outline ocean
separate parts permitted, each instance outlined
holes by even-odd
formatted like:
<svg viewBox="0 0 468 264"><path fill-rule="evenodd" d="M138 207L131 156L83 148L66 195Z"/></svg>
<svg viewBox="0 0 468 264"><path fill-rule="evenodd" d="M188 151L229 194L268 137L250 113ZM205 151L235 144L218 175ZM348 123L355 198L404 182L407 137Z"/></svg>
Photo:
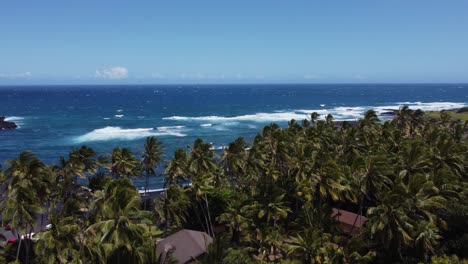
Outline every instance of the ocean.
<svg viewBox="0 0 468 264"><path fill-rule="evenodd" d="M241 135L250 143L266 124L275 123L285 127L290 119L300 120L310 117L310 113L317 112L323 117L330 112L337 120L358 120L367 109L375 109L379 114L389 109L397 109L402 105L409 105L412 109L437 110L468 106L468 84L319 84L301 85L279 84L269 85L165 85L53 86L0 86L0 116L5 116L19 125L19 129L0 131L0 164L5 164L6 160L15 158L22 150L30 150L47 163L56 163L60 155L65 157L73 146L86 145L95 149L101 154L109 154L115 146L131 148L138 156L142 151L145 138L149 136L156 136L163 144L169 160L177 147L185 148L199 138L211 143L214 149L220 150ZM153 183L160 186L160 179Z"/></svg>

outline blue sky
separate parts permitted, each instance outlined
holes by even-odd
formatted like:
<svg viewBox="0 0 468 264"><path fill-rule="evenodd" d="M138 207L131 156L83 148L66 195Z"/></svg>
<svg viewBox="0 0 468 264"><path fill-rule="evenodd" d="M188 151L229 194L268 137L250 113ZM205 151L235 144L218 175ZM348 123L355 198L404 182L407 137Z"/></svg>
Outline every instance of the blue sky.
<svg viewBox="0 0 468 264"><path fill-rule="evenodd" d="M352 1L277 1L271 0L201 1L48 1L27 1L18 0L0 2L0 84L162 83L266 83L405 82L468 82L468 1L395 0L391 1L360 0Z"/></svg>

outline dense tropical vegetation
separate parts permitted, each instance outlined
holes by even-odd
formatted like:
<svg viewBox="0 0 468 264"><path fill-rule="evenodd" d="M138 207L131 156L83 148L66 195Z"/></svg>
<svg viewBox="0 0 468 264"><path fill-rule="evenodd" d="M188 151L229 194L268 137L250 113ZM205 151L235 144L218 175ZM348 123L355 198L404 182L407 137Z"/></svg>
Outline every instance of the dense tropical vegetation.
<svg viewBox="0 0 468 264"><path fill-rule="evenodd" d="M182 228L199 229L216 238L201 263L467 263L468 253L468 163L467 122L451 119L448 114L441 114L441 119L431 119L421 111L401 107L393 120L382 122L371 109L358 122L334 122L331 114L322 119L314 112L309 119L298 122L292 119L284 129L275 124L264 127L250 146L243 138L237 139L220 153L199 138L189 150L177 149L172 159L164 163L161 143L155 138L148 138L140 159L128 149L115 148L109 157L98 157L95 151L87 147L73 149L67 157L61 157L57 165L46 165L30 152L23 152L0 172L1 196L0 208L2 225L9 224L18 240L1 249L0 262L43 263L162 263L155 251L155 241ZM162 173L167 191L150 203L141 197L129 177L145 177L145 194L149 178ZM340 208L367 217L367 221L355 236L343 231L331 216L332 208ZM47 222L53 226L35 235L35 239L22 239ZM78 184L80 178L89 178L87 187ZM227 227L223 233L216 230L219 226Z"/></svg>

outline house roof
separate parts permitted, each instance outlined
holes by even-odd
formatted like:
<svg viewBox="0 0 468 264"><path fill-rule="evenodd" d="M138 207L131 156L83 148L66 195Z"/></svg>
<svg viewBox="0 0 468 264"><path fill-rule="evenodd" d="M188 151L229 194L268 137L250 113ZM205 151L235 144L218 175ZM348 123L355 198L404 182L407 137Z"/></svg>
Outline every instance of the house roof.
<svg viewBox="0 0 468 264"><path fill-rule="evenodd" d="M158 256L165 257L167 253L172 252L172 256L180 263L185 263L190 261L205 253L206 253L208 245L214 241L207 233L193 230L184 229L184 230L179 231L168 237L158 242L157 241L156 249Z"/></svg>
<svg viewBox="0 0 468 264"><path fill-rule="evenodd" d="M360 228L368 219L365 217L361 215L358 216L357 214L344 210L333 208L332 211L331 217L339 222L352 226L354 225L356 228Z"/></svg>

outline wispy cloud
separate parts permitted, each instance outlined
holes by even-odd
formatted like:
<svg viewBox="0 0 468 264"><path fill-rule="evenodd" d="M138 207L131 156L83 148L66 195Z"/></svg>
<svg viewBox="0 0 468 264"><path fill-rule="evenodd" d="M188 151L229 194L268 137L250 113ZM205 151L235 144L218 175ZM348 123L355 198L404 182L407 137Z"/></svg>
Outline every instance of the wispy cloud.
<svg viewBox="0 0 468 264"><path fill-rule="evenodd" d="M128 70L126 67L116 66L117 67L113 67L105 69L100 70L96 70L95 75L96 78L111 79L123 79L128 77Z"/></svg>
<svg viewBox="0 0 468 264"><path fill-rule="evenodd" d="M32 73L30 72L19 72L17 73L0 73L0 79L28 79L32 77Z"/></svg>

